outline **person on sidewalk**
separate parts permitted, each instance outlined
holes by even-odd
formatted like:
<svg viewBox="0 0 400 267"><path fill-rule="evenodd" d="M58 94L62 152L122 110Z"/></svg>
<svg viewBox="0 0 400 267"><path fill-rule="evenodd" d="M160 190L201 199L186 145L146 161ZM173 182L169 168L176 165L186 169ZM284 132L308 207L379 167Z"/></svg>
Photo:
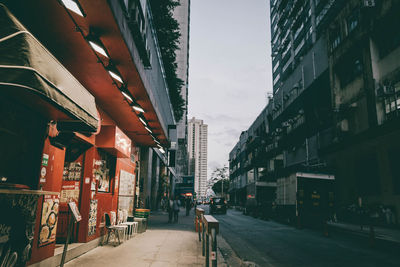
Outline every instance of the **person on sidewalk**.
<svg viewBox="0 0 400 267"><path fill-rule="evenodd" d="M192 207L192 202L190 197L186 197L185 202L186 212L186 216L188 216Z"/></svg>
<svg viewBox="0 0 400 267"><path fill-rule="evenodd" d="M171 223L172 222L173 214L173 206L174 200L171 199L167 200L168 204L167 203L168 217L168 223Z"/></svg>
<svg viewBox="0 0 400 267"><path fill-rule="evenodd" d="M178 196L176 196L174 201L173 202L172 208L173 210L174 221L175 223L178 222L178 218L179 210L180 209L179 206L179 201Z"/></svg>

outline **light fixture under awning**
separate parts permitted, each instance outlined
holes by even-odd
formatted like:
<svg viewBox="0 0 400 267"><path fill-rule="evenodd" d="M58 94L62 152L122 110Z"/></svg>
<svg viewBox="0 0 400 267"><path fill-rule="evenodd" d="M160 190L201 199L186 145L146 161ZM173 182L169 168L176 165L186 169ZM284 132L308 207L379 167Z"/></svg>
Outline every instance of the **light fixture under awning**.
<svg viewBox="0 0 400 267"><path fill-rule="evenodd" d="M63 65L29 32L25 29L19 21L9 12L5 6L0 4L0 92L11 96L25 103L51 119L59 121L70 130L80 132L97 132L100 119L96 108L95 99Z"/></svg>

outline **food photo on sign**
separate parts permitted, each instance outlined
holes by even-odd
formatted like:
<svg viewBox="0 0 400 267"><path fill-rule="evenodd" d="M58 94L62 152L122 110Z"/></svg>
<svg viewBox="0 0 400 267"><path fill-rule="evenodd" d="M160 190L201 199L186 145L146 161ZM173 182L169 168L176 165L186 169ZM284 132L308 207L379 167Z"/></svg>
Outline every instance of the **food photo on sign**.
<svg viewBox="0 0 400 267"><path fill-rule="evenodd" d="M45 195L42 210L41 222L39 238L39 246L43 246L55 242L56 238L57 220L59 208L59 201L58 196L54 195L53 196Z"/></svg>

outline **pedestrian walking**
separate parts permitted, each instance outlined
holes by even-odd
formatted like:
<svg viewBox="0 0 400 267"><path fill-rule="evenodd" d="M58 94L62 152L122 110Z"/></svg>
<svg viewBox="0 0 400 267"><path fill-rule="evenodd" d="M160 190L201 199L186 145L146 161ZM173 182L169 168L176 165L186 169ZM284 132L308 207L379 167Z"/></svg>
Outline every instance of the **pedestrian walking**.
<svg viewBox="0 0 400 267"><path fill-rule="evenodd" d="M174 201L173 202L172 208L173 212L174 221L175 223L178 222L178 218L179 210L180 209L179 206L179 201L178 196L176 196Z"/></svg>
<svg viewBox="0 0 400 267"><path fill-rule="evenodd" d="M174 200L170 199L169 198L167 207L168 213L168 223L171 223L172 222L173 214L173 208Z"/></svg>
<svg viewBox="0 0 400 267"><path fill-rule="evenodd" d="M188 216L192 207L192 203L191 198L187 197L185 200L186 214L186 216Z"/></svg>

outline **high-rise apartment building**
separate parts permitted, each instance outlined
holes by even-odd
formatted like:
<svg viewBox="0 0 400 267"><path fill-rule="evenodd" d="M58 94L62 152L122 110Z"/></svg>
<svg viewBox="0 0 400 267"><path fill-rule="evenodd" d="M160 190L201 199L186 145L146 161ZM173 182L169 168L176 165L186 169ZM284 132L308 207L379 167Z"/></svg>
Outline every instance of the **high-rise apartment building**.
<svg viewBox="0 0 400 267"><path fill-rule="evenodd" d="M208 135L208 125L204 124L202 120L198 120L193 117L188 123L188 142L189 170L189 174L194 175L195 179L195 192L198 198L204 198L206 195L207 183L207 155L208 143L207 139Z"/></svg>
<svg viewBox="0 0 400 267"><path fill-rule="evenodd" d="M187 117L188 95L188 90L189 50L189 38L190 16L190 0L180 0L180 6L177 6L174 10L173 16L178 21L180 30L179 48L176 52L177 72L178 78L180 78L184 83L181 89L181 95L185 102L185 109L181 120L177 124L177 131L178 139L176 159L176 171L179 177L181 177L188 174L188 166L187 143Z"/></svg>

